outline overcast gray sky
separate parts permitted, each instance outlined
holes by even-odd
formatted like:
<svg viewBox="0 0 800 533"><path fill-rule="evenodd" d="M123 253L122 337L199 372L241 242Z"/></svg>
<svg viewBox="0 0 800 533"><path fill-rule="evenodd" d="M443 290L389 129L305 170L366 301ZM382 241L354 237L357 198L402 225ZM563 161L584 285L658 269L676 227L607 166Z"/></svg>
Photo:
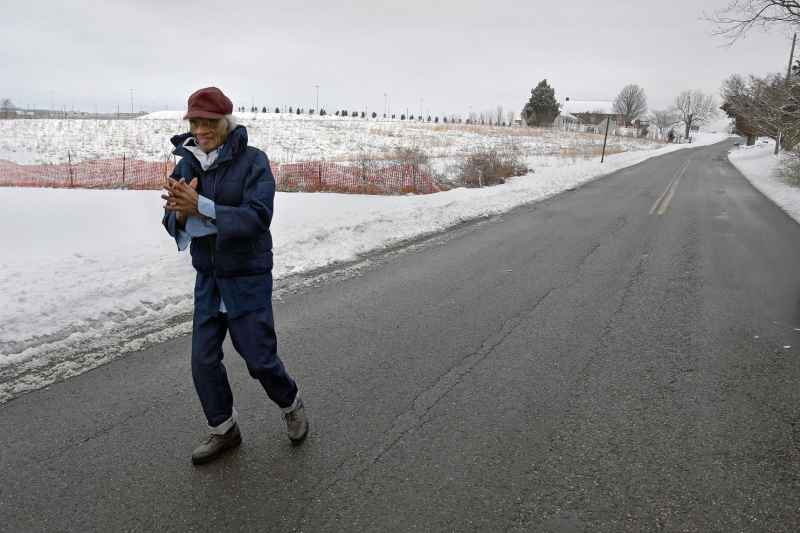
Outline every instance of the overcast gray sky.
<svg viewBox="0 0 800 533"><path fill-rule="evenodd" d="M644 87L651 109L667 107L679 91L693 87L718 95L721 81L731 73L756 74L785 71L790 47L788 30L776 29L768 34L757 32L730 48L711 34L712 27L701 15L727 5L727 0L514 1L427 0L330 2L321 0L288 2L238 0L234 2L187 1L68 1L10 0L0 11L0 97L10 97L16 105L105 111L130 110L130 89L134 90L135 109L182 109L191 90L210 85L220 86L238 105L313 107L316 83L323 108L383 111L386 92L392 111L418 113L422 98L425 114L462 113L492 109L499 105L519 111L540 79L548 78L559 99L592 100L612 99L628 82Z"/></svg>

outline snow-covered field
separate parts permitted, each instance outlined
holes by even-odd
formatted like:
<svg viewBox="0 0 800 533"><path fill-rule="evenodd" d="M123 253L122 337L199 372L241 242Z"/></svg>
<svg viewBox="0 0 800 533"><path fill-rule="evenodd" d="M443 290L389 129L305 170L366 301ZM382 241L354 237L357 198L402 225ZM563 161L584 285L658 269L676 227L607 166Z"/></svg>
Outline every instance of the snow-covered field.
<svg viewBox="0 0 800 533"><path fill-rule="evenodd" d="M377 156L388 155L398 148L423 148L433 158L450 158L479 147L515 144L527 155L593 155L603 144L602 136L553 130L425 123L395 120L382 120L265 113L247 113L238 115L238 121L247 127L250 145L263 149L273 161L280 163L316 160L347 160L364 155ZM186 131L188 124L180 119L182 112L160 112L135 120L80 120L74 119L0 120L0 158L23 164L50 163L121 157L146 160L163 160L173 150L169 140L172 135ZM660 146L652 140L609 136L609 153L654 148Z"/></svg>
<svg viewBox="0 0 800 533"><path fill-rule="evenodd" d="M0 188L0 226L4 228L4 253L0 259L0 289L4 305L0 306L0 403L22 393L77 374L122 354L190 331L187 321L192 305L193 271L186 253L177 253L175 245L160 225L162 210L158 191L116 191L25 189ZM727 135L701 135L695 144L661 146L658 150L636 151L610 156L602 166L596 158L531 157L527 162L534 172L495 187L479 189L457 189L431 195L389 197L316 193L277 193L273 225L276 279L356 259L364 253L445 229L466 220L498 214L525 203L540 200L610 172L674 150L722 141Z"/></svg>
<svg viewBox="0 0 800 533"><path fill-rule="evenodd" d="M778 171L781 164L781 157L773 154L775 145L773 140L761 139L752 147L742 146L729 152L729 159L737 168L752 184L756 188L786 212L800 224L800 188L794 187L787 184L780 175Z"/></svg>

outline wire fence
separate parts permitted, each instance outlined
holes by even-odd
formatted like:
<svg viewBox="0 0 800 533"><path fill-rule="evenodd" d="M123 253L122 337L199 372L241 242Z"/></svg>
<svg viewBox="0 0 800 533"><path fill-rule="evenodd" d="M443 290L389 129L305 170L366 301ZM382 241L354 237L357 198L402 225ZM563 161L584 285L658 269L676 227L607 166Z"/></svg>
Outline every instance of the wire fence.
<svg viewBox="0 0 800 533"><path fill-rule="evenodd" d="M270 163L278 191L293 192L330 192L385 195L398 194L428 194L441 191L444 187L421 165L392 161L369 160L347 163L316 161L282 164ZM175 166L174 157L167 158L163 161L145 161L122 158L72 162L70 156L67 163L34 165L21 165L10 161L0 160L0 187L157 190L162 188Z"/></svg>

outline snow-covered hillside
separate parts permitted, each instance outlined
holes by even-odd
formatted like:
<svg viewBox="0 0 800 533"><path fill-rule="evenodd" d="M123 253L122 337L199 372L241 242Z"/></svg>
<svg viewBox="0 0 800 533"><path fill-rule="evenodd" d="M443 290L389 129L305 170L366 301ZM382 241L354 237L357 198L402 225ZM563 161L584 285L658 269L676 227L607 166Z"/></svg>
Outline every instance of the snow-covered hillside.
<svg viewBox="0 0 800 533"><path fill-rule="evenodd" d="M247 127L250 144L264 150L273 161L280 163L315 160L352 160L366 155L382 157L399 148L412 147L423 148L432 158L454 158L481 147L515 144L527 155L593 155L603 144L603 136L553 130L435 123L267 113L247 113L238 116L238 120ZM24 164L75 161L126 156L133 159L162 160L171 152L170 136L187 130L187 122L180 120L181 112L160 112L134 120L0 120L0 158ZM613 136L608 139L610 153L654 148L659 145L649 140Z"/></svg>

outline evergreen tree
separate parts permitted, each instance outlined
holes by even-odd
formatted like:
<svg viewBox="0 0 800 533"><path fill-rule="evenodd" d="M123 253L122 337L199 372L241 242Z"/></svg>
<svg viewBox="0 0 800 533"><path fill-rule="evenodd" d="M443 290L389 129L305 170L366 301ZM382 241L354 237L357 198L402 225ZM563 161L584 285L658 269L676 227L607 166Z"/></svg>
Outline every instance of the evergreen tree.
<svg viewBox="0 0 800 533"><path fill-rule="evenodd" d="M262 113L267 113L267 109L266 106L263 106L262 109Z"/></svg>
<svg viewBox="0 0 800 533"><path fill-rule="evenodd" d="M291 105L288 110L288 111L290 114L294 112L293 109L293 108Z"/></svg>
<svg viewBox="0 0 800 533"><path fill-rule="evenodd" d="M434 123L439 123L439 118L437 115L434 119Z"/></svg>
<svg viewBox="0 0 800 533"><path fill-rule="evenodd" d="M276 113L280 113L280 111L279 107L276 107L274 111Z"/></svg>
<svg viewBox="0 0 800 533"><path fill-rule="evenodd" d="M406 118L405 114L401 114L400 118L403 122Z"/></svg>
<svg viewBox="0 0 800 533"><path fill-rule="evenodd" d="M377 118L377 114L376 112L372 112L372 117L373 119Z"/></svg>
<svg viewBox="0 0 800 533"><path fill-rule="evenodd" d="M548 84L545 78L531 92L531 97L522 110L522 117L528 126L547 126L551 125L560 112L560 106L556 100L554 94L554 89Z"/></svg>
<svg viewBox="0 0 800 533"><path fill-rule="evenodd" d="M297 108L296 113L297 115L301 115L302 114L302 110L301 108Z"/></svg>

